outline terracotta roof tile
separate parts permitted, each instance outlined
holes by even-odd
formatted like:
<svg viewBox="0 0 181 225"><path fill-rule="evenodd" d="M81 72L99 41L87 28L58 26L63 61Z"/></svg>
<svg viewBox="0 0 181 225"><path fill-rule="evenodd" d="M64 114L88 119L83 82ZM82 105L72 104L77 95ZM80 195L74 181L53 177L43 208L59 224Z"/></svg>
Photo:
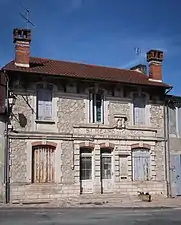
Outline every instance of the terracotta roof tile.
<svg viewBox="0 0 181 225"><path fill-rule="evenodd" d="M19 67L15 66L14 61L12 61L2 68L11 71L27 72L32 73L42 74L57 75L71 77L89 79L93 79L109 81L125 83L144 85L166 87L164 88L171 87L165 83L149 81L147 76L139 72L129 70L114 68L92 65L78 63L62 61L46 59L33 57L30 57L30 67L28 68Z"/></svg>

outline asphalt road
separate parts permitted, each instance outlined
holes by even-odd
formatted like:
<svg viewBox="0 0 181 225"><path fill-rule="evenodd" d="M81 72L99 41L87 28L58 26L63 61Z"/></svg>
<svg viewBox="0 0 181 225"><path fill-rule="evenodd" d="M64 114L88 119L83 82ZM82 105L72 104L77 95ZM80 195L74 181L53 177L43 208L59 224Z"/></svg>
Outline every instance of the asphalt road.
<svg viewBox="0 0 181 225"><path fill-rule="evenodd" d="M26 209L18 208L14 209L0 208L0 225L62 225L91 225L95 224L104 225L155 225L181 225L181 210L167 209L148 209L140 210L111 208L112 209L104 208L93 208L81 209L83 208L75 209Z"/></svg>

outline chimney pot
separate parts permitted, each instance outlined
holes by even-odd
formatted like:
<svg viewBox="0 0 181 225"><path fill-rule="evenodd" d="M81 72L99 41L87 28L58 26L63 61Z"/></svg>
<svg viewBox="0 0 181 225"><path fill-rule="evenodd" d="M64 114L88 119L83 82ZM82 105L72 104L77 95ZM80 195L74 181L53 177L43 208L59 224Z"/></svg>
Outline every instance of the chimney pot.
<svg viewBox="0 0 181 225"><path fill-rule="evenodd" d="M132 70L137 71L141 73L146 74L146 69L147 71L146 65L140 64L139 64L129 69Z"/></svg>
<svg viewBox="0 0 181 225"><path fill-rule="evenodd" d="M147 61L149 65L149 79L153 81L162 82L162 66L163 56L163 52L159 50L151 50L147 52Z"/></svg>
<svg viewBox="0 0 181 225"><path fill-rule="evenodd" d="M31 30L29 29L23 29L15 28L13 31L13 41L15 45L15 65L18 66L25 67L29 67L30 48L31 36Z"/></svg>

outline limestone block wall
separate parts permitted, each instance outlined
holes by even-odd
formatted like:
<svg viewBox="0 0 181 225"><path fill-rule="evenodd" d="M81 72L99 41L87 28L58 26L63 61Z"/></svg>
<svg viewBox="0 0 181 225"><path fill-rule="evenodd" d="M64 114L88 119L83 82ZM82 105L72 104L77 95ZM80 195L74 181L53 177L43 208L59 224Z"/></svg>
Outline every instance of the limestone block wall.
<svg viewBox="0 0 181 225"><path fill-rule="evenodd" d="M32 102L32 96L28 93L18 93L16 96L16 101L14 106L13 107L13 112L12 110L13 115L11 119L11 124L13 125L13 129L16 131L31 131L32 129L32 123L35 121L32 121L32 115L36 113L34 110ZM20 123L20 120L22 120L24 124L21 127Z"/></svg>
<svg viewBox="0 0 181 225"><path fill-rule="evenodd" d="M74 152L73 151L73 142L71 141L63 141L61 147L61 160L62 164L61 168L62 174L62 178L61 182L65 184L73 184L74 182L74 171L73 164L74 166L73 156Z"/></svg>
<svg viewBox="0 0 181 225"><path fill-rule="evenodd" d="M73 131L73 126L74 124L85 123L85 103L84 98L78 98L67 96L66 98L66 96L63 98L59 98L58 103L57 115L58 117L58 132L69 133Z"/></svg>
<svg viewBox="0 0 181 225"><path fill-rule="evenodd" d="M157 135L161 137L165 136L164 135L164 109L162 103L158 104L152 104L150 108L150 118L151 126L157 129Z"/></svg>
<svg viewBox="0 0 181 225"><path fill-rule="evenodd" d="M27 147L27 143L26 140L19 140L14 139L10 140L10 177L11 183L26 183L27 181L27 168L28 164L26 151Z"/></svg>

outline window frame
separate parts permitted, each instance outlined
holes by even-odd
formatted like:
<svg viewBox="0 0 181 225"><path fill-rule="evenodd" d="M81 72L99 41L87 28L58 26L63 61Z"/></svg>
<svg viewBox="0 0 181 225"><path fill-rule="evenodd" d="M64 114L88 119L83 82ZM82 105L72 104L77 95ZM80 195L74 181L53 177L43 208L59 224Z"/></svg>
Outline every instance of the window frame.
<svg viewBox="0 0 181 225"><path fill-rule="evenodd" d="M42 83L37 83L36 86L36 121L49 121L49 122L53 121L53 92L54 86L51 84L44 82ZM39 118L39 103L38 92L39 90L43 90L44 89L50 91L51 95L51 117L49 118L45 116L43 117L45 118ZM45 105L44 106L45 108Z"/></svg>
<svg viewBox="0 0 181 225"><path fill-rule="evenodd" d="M91 88L88 90L89 96L89 123L98 124L104 124L105 122L105 91L103 89L99 88L98 89L96 88ZM96 95L99 94L100 92L101 100L101 119L99 122L97 119L97 110L95 102L96 102Z"/></svg>
<svg viewBox="0 0 181 225"><path fill-rule="evenodd" d="M89 181L93 179L93 156L92 149L86 148L81 148L80 151L80 181ZM91 160L91 168L86 170L84 170L84 172L86 171L90 171L91 176L90 176L88 179L86 175L84 176L82 176L82 165L81 163L83 158L90 158ZM85 179L82 179L83 178Z"/></svg>

